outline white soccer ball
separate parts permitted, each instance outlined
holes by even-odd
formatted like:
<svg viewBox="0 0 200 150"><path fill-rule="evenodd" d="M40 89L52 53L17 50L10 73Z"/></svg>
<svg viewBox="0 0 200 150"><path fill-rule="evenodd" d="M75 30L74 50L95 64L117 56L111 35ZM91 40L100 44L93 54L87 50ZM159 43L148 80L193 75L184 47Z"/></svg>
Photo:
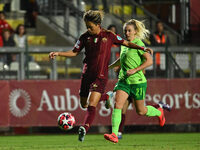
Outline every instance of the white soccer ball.
<svg viewBox="0 0 200 150"><path fill-rule="evenodd" d="M75 118L74 117L71 113L65 112L61 114L60 114L57 121L58 121L58 125L61 129L65 130L69 130L73 128L75 124Z"/></svg>

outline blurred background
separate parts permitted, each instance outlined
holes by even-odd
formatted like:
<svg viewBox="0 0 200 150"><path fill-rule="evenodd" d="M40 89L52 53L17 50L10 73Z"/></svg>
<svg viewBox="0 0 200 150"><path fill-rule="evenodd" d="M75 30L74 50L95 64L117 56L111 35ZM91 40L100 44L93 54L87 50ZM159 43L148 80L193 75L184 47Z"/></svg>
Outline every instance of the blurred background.
<svg viewBox="0 0 200 150"><path fill-rule="evenodd" d="M166 114L169 119L166 123L166 127L162 129L156 126L156 119L149 123L149 120L140 120L134 119L135 114L133 108L129 107L127 122L125 132L149 131L182 132L200 132L200 79L200 8L200 0L111 0L46 0L0 0L0 82L1 86L0 99L1 114L0 125L0 133L4 134L9 133L20 134L37 132L41 133L46 132L61 132L57 127L56 119L59 114L64 111L71 112L77 119L77 126L83 122L80 112L85 110L80 109L79 102L78 90L80 86L80 80L82 69L82 61L84 57L84 53L79 54L76 58L70 58L58 57L54 60L49 61L48 53L52 51L64 51L72 49L77 40L82 33L86 31L86 27L82 19L84 11L91 10L102 10L106 13L101 27L108 29L115 28L117 34L124 37L122 28L124 23L128 20L133 18L144 22L146 27L150 30L151 34L149 38L144 40L145 45L154 49L153 61L153 65L146 70L146 75L150 87L147 91L147 101L152 102L162 101L170 104L174 111ZM98 132L103 132L109 130L110 124L105 117L110 117L110 110L103 110L101 105L93 127L91 131ZM110 69L109 76L110 80L107 89L112 90L116 81L116 75L114 71ZM120 47L112 47L111 63L119 56Z"/></svg>

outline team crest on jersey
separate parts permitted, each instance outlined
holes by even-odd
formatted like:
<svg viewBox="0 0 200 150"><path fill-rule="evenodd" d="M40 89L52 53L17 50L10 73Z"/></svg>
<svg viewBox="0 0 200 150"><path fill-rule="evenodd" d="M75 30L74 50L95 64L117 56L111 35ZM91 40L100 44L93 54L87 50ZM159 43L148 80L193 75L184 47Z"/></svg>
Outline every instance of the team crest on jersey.
<svg viewBox="0 0 200 150"><path fill-rule="evenodd" d="M96 84L94 84L92 85L93 89L95 89L99 86Z"/></svg>
<svg viewBox="0 0 200 150"><path fill-rule="evenodd" d="M107 38L103 37L105 38L102 38L103 43L104 42L107 42Z"/></svg>
<svg viewBox="0 0 200 150"><path fill-rule="evenodd" d="M97 43L98 42L98 38L94 38L94 43Z"/></svg>
<svg viewBox="0 0 200 150"><path fill-rule="evenodd" d="M122 39L121 37L117 35L117 39L119 40L123 40Z"/></svg>
<svg viewBox="0 0 200 150"><path fill-rule="evenodd" d="M98 87L97 84L93 84L94 89L95 88Z"/></svg>

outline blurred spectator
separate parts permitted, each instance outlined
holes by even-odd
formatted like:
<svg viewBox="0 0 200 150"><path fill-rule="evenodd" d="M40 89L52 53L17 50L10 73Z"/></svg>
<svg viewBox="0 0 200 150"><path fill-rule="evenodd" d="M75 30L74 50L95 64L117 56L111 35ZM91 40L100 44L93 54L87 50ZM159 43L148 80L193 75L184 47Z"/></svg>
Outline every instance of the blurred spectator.
<svg viewBox="0 0 200 150"><path fill-rule="evenodd" d="M26 45L27 38L26 33L25 26L23 24L19 24L14 35L14 40L17 47L24 48Z"/></svg>
<svg viewBox="0 0 200 150"><path fill-rule="evenodd" d="M5 19L5 15L4 12L0 11L0 35L2 35L3 30L6 29L8 29L12 34L13 30L12 28Z"/></svg>
<svg viewBox="0 0 200 150"><path fill-rule="evenodd" d="M3 38L3 45L4 47L9 46L15 46L15 42L14 42L13 38L9 29L4 29L2 34Z"/></svg>
<svg viewBox="0 0 200 150"><path fill-rule="evenodd" d="M11 8L11 1L13 0L6 0L5 2L4 0L4 5L5 3L3 10L5 12L10 12Z"/></svg>
<svg viewBox="0 0 200 150"><path fill-rule="evenodd" d="M0 37L0 47L3 47L3 40L1 34ZM0 62L4 62L4 56L2 55L0 55Z"/></svg>
<svg viewBox="0 0 200 150"><path fill-rule="evenodd" d="M115 33L116 35L117 33L117 29L115 25L114 24L110 24L112 25L109 25L107 29Z"/></svg>
<svg viewBox="0 0 200 150"><path fill-rule="evenodd" d="M0 47L3 47L3 39L1 35L0 36Z"/></svg>
<svg viewBox="0 0 200 150"><path fill-rule="evenodd" d="M117 31L117 27L113 24L112 24L110 25L109 25L107 29L118 35ZM112 45L112 47L119 47L119 45L114 45L116 44Z"/></svg>
<svg viewBox="0 0 200 150"><path fill-rule="evenodd" d="M151 38L151 42L152 46L162 46L169 45L170 43L168 36L164 31L164 27L162 22L160 21L159 20L156 24L156 30L152 36Z"/></svg>
<svg viewBox="0 0 200 150"><path fill-rule="evenodd" d="M103 9L105 13L109 13L109 5L107 0L102 0L103 5Z"/></svg>
<svg viewBox="0 0 200 150"><path fill-rule="evenodd" d="M117 31L117 27L113 24L111 24L106 28L109 30L113 32L118 35ZM120 66L116 66L115 68L114 66L114 70L115 72L117 77L118 77L120 69ZM119 58L120 54L120 51L116 52L115 55L116 59ZM119 47L119 45L117 45L113 44L112 47Z"/></svg>
<svg viewBox="0 0 200 150"><path fill-rule="evenodd" d="M118 35L117 31L117 27L113 24L111 24L106 28L109 30ZM117 59L120 55L120 52L116 52L116 54L115 55ZM119 45L117 45L113 44L112 47L119 47Z"/></svg>
<svg viewBox="0 0 200 150"><path fill-rule="evenodd" d="M10 30L6 29L4 29L2 35L3 33L3 47L11 47L15 46L15 43L12 36L11 35ZM11 65L9 64L13 61L16 61L16 54L12 54L8 53L6 57L7 57L6 60L6 64L9 65Z"/></svg>
<svg viewBox="0 0 200 150"><path fill-rule="evenodd" d="M29 27L35 27L36 25L36 21L38 13L38 5L36 0L23 0L23 4L26 11L25 18L25 25Z"/></svg>
<svg viewBox="0 0 200 150"><path fill-rule="evenodd" d="M92 4L91 9L93 10L97 10L98 9L97 6L98 2L97 4L97 0L91 0L91 6Z"/></svg>
<svg viewBox="0 0 200 150"><path fill-rule="evenodd" d="M151 34L151 45L154 46L169 46L170 42L168 36L164 31L164 27L162 22L160 21L159 20L156 24L156 30L152 36ZM160 70L160 53L156 53L155 55L156 61L156 69Z"/></svg>
<svg viewBox="0 0 200 150"><path fill-rule="evenodd" d="M16 29L16 31L14 35L14 39L16 46L21 48L25 48L27 40L26 31L25 26L23 24L19 24ZM26 56L25 60L27 59L29 61L34 61L33 57L28 55L29 56ZM17 57L16 59L18 59Z"/></svg>
<svg viewBox="0 0 200 150"><path fill-rule="evenodd" d="M94 10L98 10L99 9L98 6L100 4L104 5L103 6L103 10L105 13L109 13L109 3L108 2L110 1L106 0L101 0L101 2L100 2L96 0L91 0L91 9Z"/></svg>

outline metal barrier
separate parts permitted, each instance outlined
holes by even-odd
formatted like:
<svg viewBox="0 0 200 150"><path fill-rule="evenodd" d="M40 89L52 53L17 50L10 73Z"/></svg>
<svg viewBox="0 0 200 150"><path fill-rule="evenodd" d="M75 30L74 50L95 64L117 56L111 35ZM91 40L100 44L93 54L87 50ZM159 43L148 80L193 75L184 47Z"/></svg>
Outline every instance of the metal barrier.
<svg viewBox="0 0 200 150"><path fill-rule="evenodd" d="M7 54L15 54L19 56L19 59L15 62L11 62L16 64L16 68L14 69L9 66L5 64L5 61L1 60L0 65L0 79L4 80L15 79L19 80L34 79L47 79L54 80L63 79L80 78L81 73L82 69L82 61L84 57L84 53L81 53L77 56L72 58L58 57L53 60L49 60L48 53L52 51L66 51L72 49L72 47L29 47L28 50L21 48L5 47L7 48L0 48L0 54L1 58ZM146 69L146 74L147 78L193 78L200 77L200 47L186 47L181 46L177 47L170 47L167 49L163 47L150 47L154 50L153 61L154 62L152 66ZM119 48L112 48L111 55L111 63L116 59L116 53L119 52ZM160 53L160 66L159 69L156 65L156 61L155 54ZM109 78L112 79L116 78L116 74L113 70L109 70ZM33 63L29 63L32 62L29 58L31 56L36 63L36 65ZM30 66L35 65L35 69Z"/></svg>
<svg viewBox="0 0 200 150"><path fill-rule="evenodd" d="M40 13L43 17L44 16L49 19L50 23L54 24L59 30L63 31L66 35L71 37L76 40L80 35L83 30L83 22L82 18L84 11L83 6L84 8L84 3L80 0L75 1L57 0L41 0L39 7L40 9ZM84 28L85 30L85 25Z"/></svg>

